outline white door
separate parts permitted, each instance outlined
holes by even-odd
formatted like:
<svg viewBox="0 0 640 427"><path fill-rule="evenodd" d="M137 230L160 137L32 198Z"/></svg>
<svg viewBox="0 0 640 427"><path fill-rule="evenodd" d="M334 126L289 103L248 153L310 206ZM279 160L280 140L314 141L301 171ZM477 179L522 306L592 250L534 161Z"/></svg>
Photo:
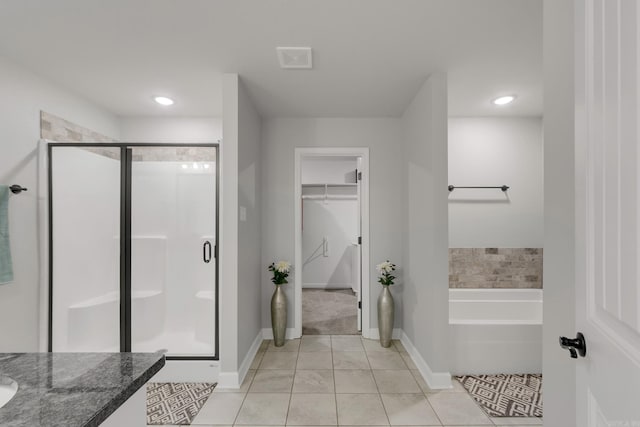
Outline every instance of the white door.
<svg viewBox="0 0 640 427"><path fill-rule="evenodd" d="M636 0L581 0L576 2L576 314L576 328L586 336L586 358L577 358L577 426L640 426L640 153L639 128L640 124L639 91L640 8Z"/></svg>

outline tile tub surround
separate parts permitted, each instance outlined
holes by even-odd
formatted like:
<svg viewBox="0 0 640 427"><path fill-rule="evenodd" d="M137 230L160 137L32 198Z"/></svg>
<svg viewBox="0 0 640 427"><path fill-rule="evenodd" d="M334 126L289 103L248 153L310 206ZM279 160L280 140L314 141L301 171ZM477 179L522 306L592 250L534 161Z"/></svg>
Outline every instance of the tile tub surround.
<svg viewBox="0 0 640 427"><path fill-rule="evenodd" d="M517 288L542 289L543 257L543 248L449 248L449 288Z"/></svg>
<svg viewBox="0 0 640 427"><path fill-rule="evenodd" d="M370 426L374 425L393 426L474 426L543 425L540 418L519 418L516 425L513 419L493 419L485 415L459 382L453 381L454 388L447 390L430 390L401 343L395 340L389 349L382 348L377 340L369 340L356 336L336 336L322 335L287 341L285 347L274 347L271 341L264 341L240 389L215 389L191 425L204 427L219 426Z"/></svg>
<svg viewBox="0 0 640 427"><path fill-rule="evenodd" d="M165 365L164 355L157 353L1 353L0 358L0 374L11 377L19 384L18 392L0 411L0 425L32 427L43 426L96 426L105 420Z"/></svg>

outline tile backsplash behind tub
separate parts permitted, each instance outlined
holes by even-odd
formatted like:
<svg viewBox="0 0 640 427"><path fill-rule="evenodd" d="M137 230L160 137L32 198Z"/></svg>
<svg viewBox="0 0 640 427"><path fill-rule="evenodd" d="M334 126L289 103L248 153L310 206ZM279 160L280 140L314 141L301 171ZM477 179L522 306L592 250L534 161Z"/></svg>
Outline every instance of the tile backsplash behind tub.
<svg viewBox="0 0 640 427"><path fill-rule="evenodd" d="M542 289L543 260L543 248L449 248L449 288L519 288Z"/></svg>

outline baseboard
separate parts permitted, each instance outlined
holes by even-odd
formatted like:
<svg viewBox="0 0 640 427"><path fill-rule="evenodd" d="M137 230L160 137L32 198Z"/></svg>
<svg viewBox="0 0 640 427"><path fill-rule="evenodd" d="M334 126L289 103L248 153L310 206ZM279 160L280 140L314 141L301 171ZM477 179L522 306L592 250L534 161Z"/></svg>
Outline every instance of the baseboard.
<svg viewBox="0 0 640 427"><path fill-rule="evenodd" d="M221 372L219 375L218 388L231 389L239 389L246 376L251 365L258 351L263 340L263 333L261 329L256 336L242 362L237 372Z"/></svg>
<svg viewBox="0 0 640 427"><path fill-rule="evenodd" d="M239 379L238 387L240 387L245 378L252 363L263 341L263 332L260 330L256 336L248 352L242 362L239 368Z"/></svg>
<svg viewBox="0 0 640 427"><path fill-rule="evenodd" d="M262 339L267 340L273 340L273 332L271 328L263 328L262 331ZM285 339L292 339L299 338L295 333L295 328L287 328L286 331L285 335Z"/></svg>
<svg viewBox="0 0 640 427"><path fill-rule="evenodd" d="M400 340L423 377L430 389L452 389L451 376L450 372L433 372L427 363L419 353L407 335L400 329L401 335ZM394 331L394 338L395 336L395 329Z"/></svg>
<svg viewBox="0 0 640 427"><path fill-rule="evenodd" d="M379 328L370 328L368 336L365 336L365 338L377 340L380 338L379 332ZM394 328L392 332L392 339L401 339L403 332L403 330L399 328Z"/></svg>

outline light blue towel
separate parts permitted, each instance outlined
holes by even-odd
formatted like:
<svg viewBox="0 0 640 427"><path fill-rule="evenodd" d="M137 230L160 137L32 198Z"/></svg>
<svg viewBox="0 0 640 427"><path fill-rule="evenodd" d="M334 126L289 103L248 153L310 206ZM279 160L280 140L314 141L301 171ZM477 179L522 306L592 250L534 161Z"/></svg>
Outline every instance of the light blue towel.
<svg viewBox="0 0 640 427"><path fill-rule="evenodd" d="M0 185L0 284L5 284L13 281L13 272L11 255L9 234L8 215L9 191L9 187L5 185Z"/></svg>

